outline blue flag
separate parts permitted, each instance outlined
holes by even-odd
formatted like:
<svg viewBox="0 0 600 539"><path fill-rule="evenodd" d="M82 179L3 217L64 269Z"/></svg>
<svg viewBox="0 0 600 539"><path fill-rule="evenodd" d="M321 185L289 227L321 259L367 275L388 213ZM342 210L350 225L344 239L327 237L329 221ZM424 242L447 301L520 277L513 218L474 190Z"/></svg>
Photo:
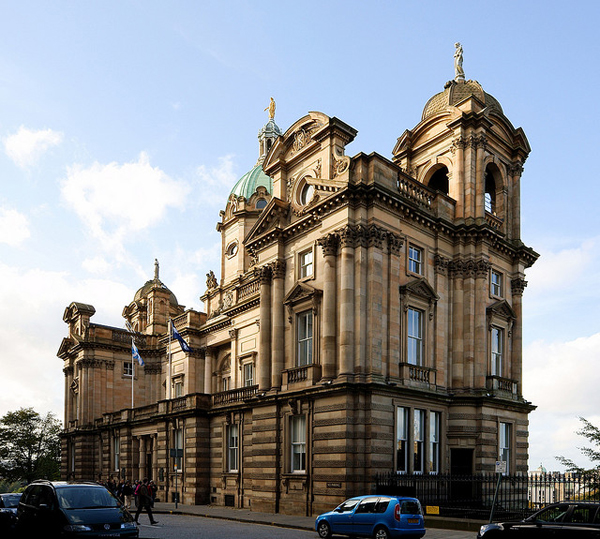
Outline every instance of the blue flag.
<svg viewBox="0 0 600 539"><path fill-rule="evenodd" d="M182 351L189 353L192 351L190 347L176 329L173 323L171 321L172 332L172 336L179 341Z"/></svg>
<svg viewBox="0 0 600 539"><path fill-rule="evenodd" d="M145 364L132 338L132 359L137 361L138 362L140 366L144 366Z"/></svg>

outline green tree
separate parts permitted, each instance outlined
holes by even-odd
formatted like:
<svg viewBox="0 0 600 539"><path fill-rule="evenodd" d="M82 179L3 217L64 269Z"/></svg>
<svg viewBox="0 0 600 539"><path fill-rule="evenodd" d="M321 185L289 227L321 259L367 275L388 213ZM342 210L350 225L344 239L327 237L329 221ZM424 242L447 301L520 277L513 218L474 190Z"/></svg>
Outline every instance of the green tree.
<svg viewBox="0 0 600 539"><path fill-rule="evenodd" d="M60 475L60 438L61 424L51 412L43 417L32 408L22 408L17 411L9 412L0 419L0 477L8 481L24 481L28 483L36 479L43 478L54 480L58 479Z"/></svg>
<svg viewBox="0 0 600 539"><path fill-rule="evenodd" d="M584 437L596 447L587 447L579 448L582 454L586 456L593 464L593 469L588 471L594 471L596 474L600 472L600 429L582 417L578 419L583 423L583 427L576 433L579 435ZM577 472L582 473L587 471L570 459L558 455L556 458L569 472Z"/></svg>

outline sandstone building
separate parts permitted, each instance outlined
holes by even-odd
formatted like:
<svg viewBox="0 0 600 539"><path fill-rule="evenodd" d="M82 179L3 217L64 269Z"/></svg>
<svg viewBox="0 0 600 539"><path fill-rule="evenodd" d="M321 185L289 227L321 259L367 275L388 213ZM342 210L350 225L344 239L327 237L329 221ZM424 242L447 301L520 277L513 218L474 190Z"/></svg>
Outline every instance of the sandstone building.
<svg viewBox="0 0 600 539"><path fill-rule="evenodd" d="M339 119L312 111L282 133L274 121L274 108L259 135L259 163L233 187L217 226L222 238L222 258L218 276L210 272L203 297L205 312L186 310L160 279L158 268L123 311L145 365L133 364L129 331L93 323L94 306L72 302L63 315L69 329L57 355L65 362L65 415L62 474L88 479L121 475L129 479L152 477L159 485L159 498L193 504L214 503L274 512L315 514L329 509L348 495L370 492L376 472L436 474L493 471L497 459L507 460L509 473L527 473L529 403L522 395L522 297L526 284L524 272L539 256L520 240L520 186L522 167L531 149L523 131L510 123L499 103L479 83L458 75L426 103L419 125L399 136L390 159L375 153L347 156L345 149L358 132ZM177 340L169 337L169 318L192 350L186 353Z"/></svg>

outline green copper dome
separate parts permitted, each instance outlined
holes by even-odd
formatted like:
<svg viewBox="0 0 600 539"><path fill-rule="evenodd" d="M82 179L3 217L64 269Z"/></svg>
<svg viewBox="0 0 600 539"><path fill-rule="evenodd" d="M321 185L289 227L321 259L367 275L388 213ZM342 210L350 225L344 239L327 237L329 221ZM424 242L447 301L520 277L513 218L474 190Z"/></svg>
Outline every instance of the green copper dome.
<svg viewBox="0 0 600 539"><path fill-rule="evenodd" d="M273 189L273 183L271 178L265 174L262 168L262 164L258 163L252 170L243 175L230 192L238 197L242 196L248 200L256 191L259 186L263 186L270 195Z"/></svg>

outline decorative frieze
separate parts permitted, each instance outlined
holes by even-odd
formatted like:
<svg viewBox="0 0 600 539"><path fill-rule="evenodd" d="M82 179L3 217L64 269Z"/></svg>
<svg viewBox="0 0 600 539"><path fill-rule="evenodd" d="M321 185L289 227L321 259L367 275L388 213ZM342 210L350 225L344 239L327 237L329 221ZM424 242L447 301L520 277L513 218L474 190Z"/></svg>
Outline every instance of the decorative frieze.
<svg viewBox="0 0 600 539"><path fill-rule="evenodd" d="M491 267L491 265L489 261L485 259L460 259L454 260L448 263L448 268L451 278L481 278L487 276Z"/></svg>

